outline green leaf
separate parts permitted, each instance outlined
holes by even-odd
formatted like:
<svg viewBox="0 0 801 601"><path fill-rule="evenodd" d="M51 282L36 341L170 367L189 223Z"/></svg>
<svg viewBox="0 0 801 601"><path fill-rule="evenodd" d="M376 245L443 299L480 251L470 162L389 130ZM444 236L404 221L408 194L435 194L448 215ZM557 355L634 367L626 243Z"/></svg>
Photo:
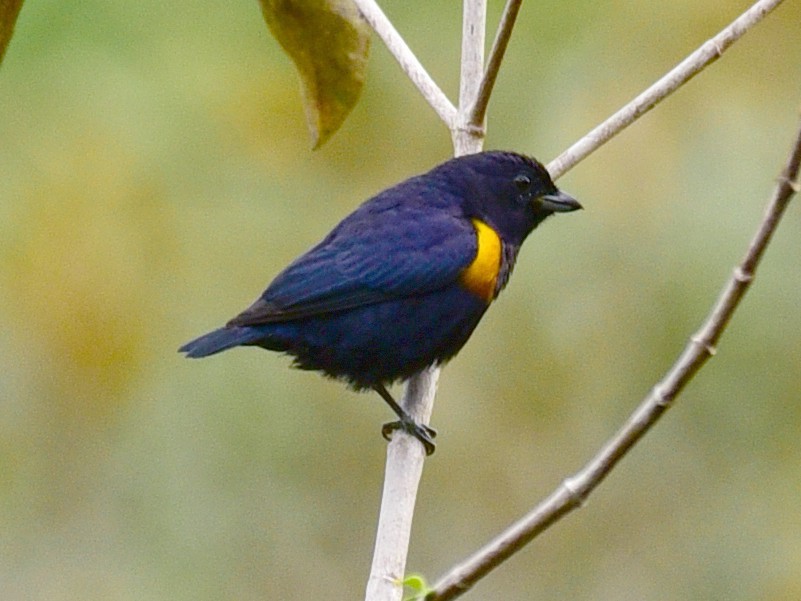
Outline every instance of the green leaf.
<svg viewBox="0 0 801 601"><path fill-rule="evenodd" d="M22 5L23 0L0 0L0 62L1 64L7 46L12 36L16 20Z"/></svg>
<svg viewBox="0 0 801 601"><path fill-rule="evenodd" d="M402 582L403 586L411 591L411 595L405 597L403 601L412 601L423 600L432 590L422 575L413 574L406 577Z"/></svg>
<svg viewBox="0 0 801 601"><path fill-rule="evenodd" d="M358 100L364 81L370 45L370 29L351 0L260 0L265 20L273 35L293 61L299 73L306 117L314 149L319 148L341 125Z"/></svg>

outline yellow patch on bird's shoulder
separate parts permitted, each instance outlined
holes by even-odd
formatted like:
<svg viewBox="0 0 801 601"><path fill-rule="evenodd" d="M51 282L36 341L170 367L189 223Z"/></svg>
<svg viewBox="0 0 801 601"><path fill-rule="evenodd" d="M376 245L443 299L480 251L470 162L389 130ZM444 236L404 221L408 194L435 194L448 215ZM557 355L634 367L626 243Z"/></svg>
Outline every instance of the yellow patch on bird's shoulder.
<svg viewBox="0 0 801 601"><path fill-rule="evenodd" d="M472 219L476 231L477 241L477 251L475 257L468 267L461 273L460 280L465 287L488 303L492 301L495 295L497 280L501 264L502 244L498 234L487 224L477 219Z"/></svg>

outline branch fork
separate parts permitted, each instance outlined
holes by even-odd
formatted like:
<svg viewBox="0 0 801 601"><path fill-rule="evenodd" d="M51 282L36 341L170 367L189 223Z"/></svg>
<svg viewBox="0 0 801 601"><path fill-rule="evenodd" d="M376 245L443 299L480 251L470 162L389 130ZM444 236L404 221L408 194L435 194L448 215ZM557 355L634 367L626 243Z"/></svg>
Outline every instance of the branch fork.
<svg viewBox="0 0 801 601"><path fill-rule="evenodd" d="M736 268L702 327L695 333L666 375L657 383L616 434L601 449L579 472L563 480L556 490L520 520L442 578L426 596L426 601L444 601L461 595L494 568L566 514L583 505L591 493L672 404L687 383L716 351L716 345L733 313L752 282L756 268L792 194L799 191L798 174L801 157L801 132L764 218L743 260ZM488 103L522 0L507 0L486 66L483 61L486 0L464 0L463 37L460 94L458 110L438 87L374 0L354 0L357 7L452 134L456 156L482 149ZM388 446L385 481L373 565L367 588L366 601L400 601L403 590L402 583L414 504L424 459L422 444L402 433L397 433ZM553 178L557 179L722 56L728 48L778 6L783 0L759 0L712 38L656 82L546 165ZM432 410L439 370L431 367L408 381L402 404L413 418L427 424Z"/></svg>

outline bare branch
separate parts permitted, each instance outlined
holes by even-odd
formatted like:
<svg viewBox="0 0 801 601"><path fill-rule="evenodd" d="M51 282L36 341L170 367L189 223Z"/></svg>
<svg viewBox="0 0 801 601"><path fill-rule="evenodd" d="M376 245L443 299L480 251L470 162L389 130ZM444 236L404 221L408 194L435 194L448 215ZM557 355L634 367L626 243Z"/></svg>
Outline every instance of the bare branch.
<svg viewBox="0 0 801 601"><path fill-rule="evenodd" d="M403 593L403 584L416 496L425 458L422 445L405 432L397 431L388 445L384 484L372 566L365 597L367 601L400 601ZM460 82L460 111L458 117L452 105L453 116L443 117L451 132L456 156L482 150L483 136L460 126L468 105L476 95L483 71L483 55L486 12L486 0L464 0L462 58ZM408 379L401 405L417 423L428 424L432 412L440 368L430 368ZM381 27L397 36L405 49L405 44L388 22ZM374 3L370 0L357 0L361 9ZM379 31L375 23L370 21L374 28ZM406 71L413 79L413 73Z"/></svg>
<svg viewBox="0 0 801 601"><path fill-rule="evenodd" d="M507 0L501 17L485 71L476 97L467 119L468 125L477 128L483 128L490 97L520 8L523 0Z"/></svg>
<svg viewBox="0 0 801 601"><path fill-rule="evenodd" d="M483 128L472 127L468 122L469 109L478 93L484 67L484 50L486 23L486 0L465 0L463 6L463 23L458 122L451 131L455 156L461 156L467 154L478 152L482 149L484 138Z"/></svg>
<svg viewBox="0 0 801 601"><path fill-rule="evenodd" d="M397 431L388 445L381 505L372 565L365 596L366 601L398 601L402 598L404 577L416 497L426 454L421 443L409 435ZM419 423L428 423L431 415L439 372L439 368L429 368L408 381L402 404L412 418Z"/></svg>
<svg viewBox="0 0 801 601"><path fill-rule="evenodd" d="M746 260L735 272L732 281L704 327L693 337L682 355L661 383L657 385L624 426L585 468L569 479L528 515L440 581L428 598L440 600L456 597L563 515L576 508L635 443L655 422L683 387L713 353L715 344L753 276L753 269L779 219L780 212L773 218L767 218L760 229L768 232L763 241L757 238L751 247L758 249L756 261ZM382 39L405 71L451 131L456 155L479 151L483 141L483 122L489 97L520 3L515 0L509 0L498 30L489 63L482 78L482 72L486 0L464 0L462 63L459 108L458 112L433 81L380 9L373 0L355 0L364 16ZM384 491L372 571L366 592L368 601L398 601L401 596L413 509L424 458L421 444L400 432L389 443ZM782 0L760 0L719 34L707 42L664 77L569 149L549 165L552 176L558 177L665 98L710 63L779 4ZM402 404L414 419L426 424L430 416L439 371L434 369L425 371L409 380ZM797 174L797 160L794 175L786 177L787 189L792 189L790 182Z"/></svg>
<svg viewBox="0 0 801 601"><path fill-rule="evenodd" d="M798 130L794 146L761 222L741 263L737 266L703 325L690 339L682 353L664 377L641 403L623 426L579 472L568 479L532 511L440 580L426 599L430 601L444 601L456 598L471 587L480 579L564 515L578 507L646 432L653 426L691 379L714 353L717 343L748 288L753 281L756 269L791 198L799 189L799 167L801 163L801 129Z"/></svg>
<svg viewBox="0 0 801 601"><path fill-rule="evenodd" d="M778 6L783 0L759 0L718 34L706 42L668 73L605 121L591 131L548 164L547 168L555 180L599 147L626 128L710 64L719 58L725 50Z"/></svg>
<svg viewBox="0 0 801 601"><path fill-rule="evenodd" d="M486 0L469 0L464 3L463 16L463 27L461 57L459 108L460 113L465 113L475 97L481 80L484 66L484 46L486 23Z"/></svg>
<svg viewBox="0 0 801 601"><path fill-rule="evenodd" d="M411 80L448 128L452 130L456 124L457 112L455 107L434 81L419 61L406 43L374 0L354 0L360 12L379 36L400 65L403 70Z"/></svg>

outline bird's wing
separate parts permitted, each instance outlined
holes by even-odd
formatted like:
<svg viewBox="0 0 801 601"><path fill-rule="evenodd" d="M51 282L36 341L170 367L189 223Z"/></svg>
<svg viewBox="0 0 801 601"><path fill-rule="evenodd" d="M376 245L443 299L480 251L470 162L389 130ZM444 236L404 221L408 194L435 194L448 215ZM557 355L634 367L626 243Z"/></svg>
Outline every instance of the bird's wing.
<svg viewBox="0 0 801 601"><path fill-rule="evenodd" d="M294 262L274 280L256 303L231 321L230 325L257 325L318 315L431 291L452 283L476 255L477 244L475 230L471 222L451 211L397 204L381 208L364 206L342 222L319 244Z"/></svg>

